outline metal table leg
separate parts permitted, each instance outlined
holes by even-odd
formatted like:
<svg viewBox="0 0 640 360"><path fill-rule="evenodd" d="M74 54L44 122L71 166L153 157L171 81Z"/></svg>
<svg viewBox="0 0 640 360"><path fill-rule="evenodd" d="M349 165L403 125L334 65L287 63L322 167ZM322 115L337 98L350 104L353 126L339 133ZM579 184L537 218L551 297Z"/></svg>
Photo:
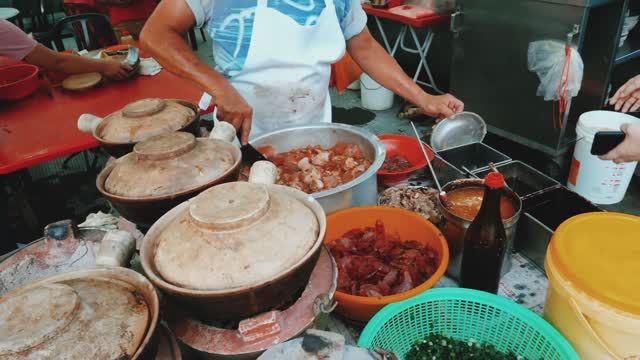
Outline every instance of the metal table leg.
<svg viewBox="0 0 640 360"><path fill-rule="evenodd" d="M378 17L374 17L379 31L381 35L384 45L388 53L393 57L395 54L399 46L401 41L405 36L407 29L407 25L403 26L399 34L395 40L393 47L391 46L385 31L382 25L382 23Z"/></svg>
<svg viewBox="0 0 640 360"><path fill-rule="evenodd" d="M439 89L435 83L433 76L427 62L426 57L434 37L434 32L430 29L427 30L427 34L425 40L423 44L421 44L414 28L410 27L410 32L416 46L416 50L420 58L419 64L413 79L417 83L426 86L430 87L440 94L445 93ZM418 80L419 75L422 69L424 68L430 82L425 82Z"/></svg>
<svg viewBox="0 0 640 360"><path fill-rule="evenodd" d="M431 29L427 29L427 34L423 43L421 43L414 28L409 25L403 24L400 32L394 42L392 47L390 43L381 21L379 17L374 17L378 29L382 38L383 44L390 55L394 57L399 47L406 52L416 54L420 57L420 60L416 71L412 79L417 83L432 88L438 93L443 94L444 92L439 89L436 84L431 71L428 65L426 58L434 37L434 33ZM410 33L415 45L415 48L408 47L405 43L407 32ZM423 67L427 75L429 82L418 80Z"/></svg>

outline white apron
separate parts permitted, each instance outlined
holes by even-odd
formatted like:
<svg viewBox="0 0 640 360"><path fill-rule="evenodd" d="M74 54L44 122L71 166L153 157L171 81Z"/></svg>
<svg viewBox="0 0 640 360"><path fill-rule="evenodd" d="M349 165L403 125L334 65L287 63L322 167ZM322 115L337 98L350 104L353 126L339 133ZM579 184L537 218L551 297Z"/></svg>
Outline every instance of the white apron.
<svg viewBox="0 0 640 360"><path fill-rule="evenodd" d="M243 69L231 79L231 83L253 109L253 120L250 138L281 128L304 124L323 122L331 122L331 105L329 95L328 84L331 72L331 64L337 62L345 53L345 41L332 0L325 0L325 7L312 25L303 26L288 16L276 10L267 7L267 0L258 0L255 17L251 42ZM299 9L313 8L313 2L323 0L282 0Z"/></svg>

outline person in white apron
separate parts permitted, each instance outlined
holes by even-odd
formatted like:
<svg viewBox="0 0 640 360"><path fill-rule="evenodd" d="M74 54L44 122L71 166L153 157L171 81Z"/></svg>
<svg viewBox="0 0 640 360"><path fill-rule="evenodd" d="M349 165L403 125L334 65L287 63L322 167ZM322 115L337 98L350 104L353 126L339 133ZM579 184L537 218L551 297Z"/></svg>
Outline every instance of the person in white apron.
<svg viewBox="0 0 640 360"><path fill-rule="evenodd" d="M451 95L432 96L426 93L407 76L396 62L373 38L366 27L366 16L358 0L163 0L148 20L141 34L142 46L166 68L197 83L207 93L214 97L217 108L217 118L232 123L240 133L243 143L265 132L296 125L331 121L331 106L328 86L332 64L336 62L348 51L359 66L376 81L414 104L425 114L438 118L444 118L463 110L463 103ZM216 69L211 69L191 51L181 35L194 25L205 27L212 39Z"/></svg>

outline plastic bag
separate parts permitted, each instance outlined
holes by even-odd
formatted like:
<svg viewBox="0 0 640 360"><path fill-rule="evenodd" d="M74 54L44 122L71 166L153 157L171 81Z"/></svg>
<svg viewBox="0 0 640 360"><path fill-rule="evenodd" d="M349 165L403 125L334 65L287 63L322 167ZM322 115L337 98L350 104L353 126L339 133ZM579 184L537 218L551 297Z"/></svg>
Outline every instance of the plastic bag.
<svg viewBox="0 0 640 360"><path fill-rule="evenodd" d="M536 41L529 44L528 53L528 70L537 73L540 80L540 84L537 90L537 96L542 96L545 101L557 100L561 100L562 92L560 89L565 89L568 96L573 97L577 96L581 86L583 76L584 66L581 56L576 49L572 47L569 64L565 70L565 62L567 57L565 44L559 41L549 40ZM568 75L568 80L566 84L561 82L566 75Z"/></svg>

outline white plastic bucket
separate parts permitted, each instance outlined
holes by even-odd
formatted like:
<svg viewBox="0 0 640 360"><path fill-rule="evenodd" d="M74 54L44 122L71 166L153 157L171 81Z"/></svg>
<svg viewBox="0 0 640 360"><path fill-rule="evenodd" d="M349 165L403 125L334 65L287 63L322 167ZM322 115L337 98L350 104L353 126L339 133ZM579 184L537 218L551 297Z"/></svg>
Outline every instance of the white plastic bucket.
<svg viewBox="0 0 640 360"><path fill-rule="evenodd" d="M618 130L623 123L640 123L640 119L626 114L609 111L591 111L580 115L576 130L578 140L574 152L567 186L592 202L598 204L610 205L620 202L624 197L638 162L616 164L611 161L604 161L591 154L591 149L594 138L596 132L607 130Z"/></svg>
<svg viewBox="0 0 640 360"><path fill-rule="evenodd" d="M366 74L362 73L360 80L361 84L361 103L364 108L375 111L386 110L393 106L394 98L394 93L391 91L383 87Z"/></svg>

